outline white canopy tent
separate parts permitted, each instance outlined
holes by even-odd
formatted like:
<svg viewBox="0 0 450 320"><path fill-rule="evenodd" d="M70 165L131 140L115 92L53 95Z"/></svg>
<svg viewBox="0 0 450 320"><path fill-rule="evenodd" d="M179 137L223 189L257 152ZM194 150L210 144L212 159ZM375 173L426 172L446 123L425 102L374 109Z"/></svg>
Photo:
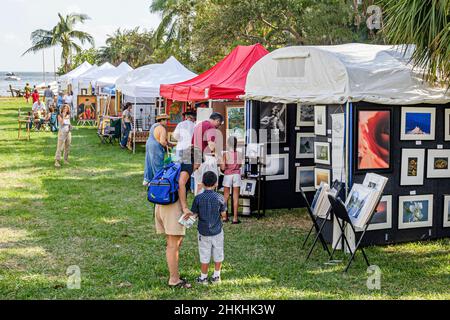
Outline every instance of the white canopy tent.
<svg viewBox="0 0 450 320"><path fill-rule="evenodd" d="M435 104L442 104L450 102L450 93L444 88L433 88L422 81L420 71L414 70L410 62L413 47L409 47L404 54L401 47L361 44L355 43L333 46L315 46L289 47L277 50L266 56L256 63L248 74L245 99L269 102L288 103L329 104L340 104L363 101L374 103L392 105L408 105L424 103Z"/></svg>
<svg viewBox="0 0 450 320"><path fill-rule="evenodd" d="M108 62L107 62L102 65L96 68L97 69L92 69L86 72L81 75L76 79L78 83L78 89L85 88L87 88L92 85L92 82L94 82L99 78L100 78L105 75L112 70L113 70L117 69L113 65Z"/></svg>
<svg viewBox="0 0 450 320"><path fill-rule="evenodd" d="M125 75L134 70L133 68L129 66L126 62L122 62L119 66L113 69L107 70L104 72L102 76L95 80L95 85L99 87L101 87L114 86L117 80L121 77Z"/></svg>
<svg viewBox="0 0 450 320"><path fill-rule="evenodd" d="M197 76L197 75L186 68L174 57L170 57L167 61L162 64L158 64L148 65L137 69L120 78L116 82L116 89L124 95L124 102L130 102L134 103L134 128L136 128L136 122L138 109L137 104L140 102L144 101L150 105L156 107L157 100L160 100L160 85L165 84L176 83L188 80ZM133 153L135 150L135 144L133 147ZM139 112L143 112L142 107Z"/></svg>
<svg viewBox="0 0 450 320"><path fill-rule="evenodd" d="M89 62L85 62L73 70L59 78L59 83L61 87L66 87L66 89L69 84L72 84L72 80L76 78L86 72L93 67Z"/></svg>

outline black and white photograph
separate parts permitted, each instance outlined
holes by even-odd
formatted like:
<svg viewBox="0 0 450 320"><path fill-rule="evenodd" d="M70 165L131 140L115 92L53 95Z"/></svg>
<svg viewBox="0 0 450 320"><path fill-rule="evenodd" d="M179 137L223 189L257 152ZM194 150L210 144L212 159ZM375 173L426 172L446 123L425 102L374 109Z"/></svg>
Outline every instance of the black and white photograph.
<svg viewBox="0 0 450 320"><path fill-rule="evenodd" d="M247 180L243 180L241 186L241 195L244 196L254 196L255 194L257 181L256 180L252 180L246 179Z"/></svg>
<svg viewBox="0 0 450 320"><path fill-rule="evenodd" d="M320 164L329 165L331 164L330 143L315 142L314 145L314 155L315 163Z"/></svg>
<svg viewBox="0 0 450 320"><path fill-rule="evenodd" d="M263 167L263 175L265 175L267 181L282 180L287 180L289 177L289 154L280 154L278 155L267 155L265 163Z"/></svg>
<svg viewBox="0 0 450 320"><path fill-rule="evenodd" d="M314 124L315 130L315 134L321 136L326 136L327 134L327 110L326 106L315 106L314 111L315 109Z"/></svg>
<svg viewBox="0 0 450 320"><path fill-rule="evenodd" d="M298 104L297 107L297 117L296 126L299 127L314 127L314 106L312 105L304 105Z"/></svg>
<svg viewBox="0 0 450 320"><path fill-rule="evenodd" d="M296 158L299 159L310 159L314 158L314 147L315 137L316 137L314 133L297 133L296 152Z"/></svg>
<svg viewBox="0 0 450 320"><path fill-rule="evenodd" d="M311 167L297 167L296 170L296 192L301 192L302 189L305 192L313 192L317 189L315 187L315 183L314 179L315 175L314 171L315 167L313 166L309 166Z"/></svg>
<svg viewBox="0 0 450 320"><path fill-rule="evenodd" d="M420 186L424 184L425 160L425 149L402 149L401 175L401 180L400 184L403 186L411 186L415 185Z"/></svg>
<svg viewBox="0 0 450 320"><path fill-rule="evenodd" d="M260 143L286 143L286 139L287 135L286 133L287 127L286 128L287 120L287 106L284 104L262 103L260 110L260 117L259 121L260 129ZM267 137L262 136L261 130L266 130Z"/></svg>
<svg viewBox="0 0 450 320"><path fill-rule="evenodd" d="M436 149L432 150L428 150L427 169L427 177L430 178L440 179L445 178L450 178L450 164L449 166L450 158L450 149Z"/></svg>

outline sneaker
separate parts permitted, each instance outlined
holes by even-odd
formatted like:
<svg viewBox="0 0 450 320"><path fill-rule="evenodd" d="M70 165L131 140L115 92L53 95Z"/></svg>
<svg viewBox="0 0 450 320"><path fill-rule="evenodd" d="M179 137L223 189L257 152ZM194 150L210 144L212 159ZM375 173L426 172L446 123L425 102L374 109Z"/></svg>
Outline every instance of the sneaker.
<svg viewBox="0 0 450 320"><path fill-rule="evenodd" d="M197 278L197 283L203 285L208 285L209 281L208 283L208 278L203 279L200 277Z"/></svg>
<svg viewBox="0 0 450 320"><path fill-rule="evenodd" d="M61 168L61 165L59 161L55 161L55 167L57 168Z"/></svg>
<svg viewBox="0 0 450 320"><path fill-rule="evenodd" d="M212 277L211 279L211 283L214 284L220 284L221 282L221 277L219 276L217 277Z"/></svg>

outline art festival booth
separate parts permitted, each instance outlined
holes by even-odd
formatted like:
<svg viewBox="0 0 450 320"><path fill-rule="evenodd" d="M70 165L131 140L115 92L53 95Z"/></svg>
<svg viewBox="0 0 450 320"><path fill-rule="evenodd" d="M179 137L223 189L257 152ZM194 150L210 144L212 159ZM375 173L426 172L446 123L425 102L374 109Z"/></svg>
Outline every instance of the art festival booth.
<svg viewBox="0 0 450 320"><path fill-rule="evenodd" d="M59 78L59 91L63 91L68 92L72 91L72 80L77 78L81 75L89 70L93 67L89 62L85 62L73 70L66 74L60 77Z"/></svg>
<svg viewBox="0 0 450 320"><path fill-rule="evenodd" d="M247 136L247 143L262 143L266 148L266 165L265 204L269 209L306 207L299 190L307 191L311 201L323 181L330 186L336 179L345 185L344 197L356 208L364 203L363 192L351 192L352 188L362 183L368 173L376 173L388 179L382 199L372 219L368 218L369 230L362 245L383 244L450 237L450 93L444 88L429 87L422 79L420 71L415 71L410 63L413 47L406 50L389 46L357 44L346 45L290 47L277 50L266 56L256 63L248 74L245 98L247 102L248 129L255 129L257 134ZM331 242L333 238L333 223L328 223L325 230L327 241ZM266 140L267 136L275 141ZM268 134L273 130L275 135Z"/></svg>
<svg viewBox="0 0 450 320"><path fill-rule="evenodd" d="M136 143L141 143L145 144L148 138L150 127L154 124L157 113L162 113L161 109L163 105L160 95L160 85L190 79L197 75L184 67L175 57L170 57L167 61L162 64L157 64L145 66L134 71L119 79L116 83L116 90L121 92L124 103L130 102L134 104L133 111L133 129L127 146L135 152L136 148Z"/></svg>

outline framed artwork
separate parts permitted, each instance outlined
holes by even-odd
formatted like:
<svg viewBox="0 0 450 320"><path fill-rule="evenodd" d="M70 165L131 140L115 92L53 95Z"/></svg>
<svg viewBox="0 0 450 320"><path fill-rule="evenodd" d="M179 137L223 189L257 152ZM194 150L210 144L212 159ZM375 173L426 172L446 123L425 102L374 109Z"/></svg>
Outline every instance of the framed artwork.
<svg viewBox="0 0 450 320"><path fill-rule="evenodd" d="M305 159L314 158L314 152L315 134L313 133L297 133L296 150L296 158L299 159Z"/></svg>
<svg viewBox="0 0 450 320"><path fill-rule="evenodd" d="M392 108L358 108L356 112L355 121L355 127L357 127L355 149L355 172L389 172L392 168L392 136L391 134L393 126L392 119Z"/></svg>
<svg viewBox="0 0 450 320"><path fill-rule="evenodd" d="M438 149L434 150L428 150L428 157L427 178L450 178L450 164L449 166L450 158L450 149Z"/></svg>
<svg viewBox="0 0 450 320"><path fill-rule="evenodd" d="M234 136L237 138L239 143L245 143L245 131L246 133L245 126L245 106L240 107L236 107L226 107L226 115L225 122L226 128L227 142L229 137Z"/></svg>
<svg viewBox="0 0 450 320"><path fill-rule="evenodd" d="M257 181L255 180L243 180L241 186L241 195L244 196L254 196L255 194Z"/></svg>
<svg viewBox="0 0 450 320"><path fill-rule="evenodd" d="M178 144L178 140L175 139L173 133L174 132L169 132L168 135L168 142L172 144L176 145Z"/></svg>
<svg viewBox="0 0 450 320"><path fill-rule="evenodd" d="M316 135L325 136L327 135L327 110L326 106L315 106L314 109L314 121L315 133Z"/></svg>
<svg viewBox="0 0 450 320"><path fill-rule="evenodd" d="M287 139L287 126L287 106L284 104L262 103L260 109L259 121L260 129L260 143L286 143ZM261 130L266 130L266 137L261 135Z"/></svg>
<svg viewBox="0 0 450 320"><path fill-rule="evenodd" d="M450 195L446 195L444 198L444 207L443 214L444 212L443 223L443 227L450 227Z"/></svg>
<svg viewBox="0 0 450 320"><path fill-rule="evenodd" d="M399 196L399 229L407 229L414 228L431 227L433 219L433 195L420 195L416 196Z"/></svg>
<svg viewBox="0 0 450 320"><path fill-rule="evenodd" d="M401 114L401 140L411 140L415 141L422 140L435 140L435 132L436 112L436 108L424 108L406 107L402 107Z"/></svg>
<svg viewBox="0 0 450 320"><path fill-rule="evenodd" d="M265 159L265 163L262 169L262 174L266 176L266 180L268 181L281 180L285 180L289 179L289 154L279 154L277 155L268 155Z"/></svg>
<svg viewBox="0 0 450 320"><path fill-rule="evenodd" d="M314 155L315 163L319 164L330 165L331 165L330 143L315 142L314 145Z"/></svg>
<svg viewBox="0 0 450 320"><path fill-rule="evenodd" d="M315 123L314 122L314 106L310 105L304 105L298 104L297 107L297 117L296 126L299 127L314 127Z"/></svg>
<svg viewBox="0 0 450 320"><path fill-rule="evenodd" d="M369 215L373 212L370 211L370 204L373 198L376 191L372 188L359 184L354 184L352 188L345 204L349 216L353 223L356 227L360 227L369 219Z"/></svg>
<svg viewBox="0 0 450 320"><path fill-rule="evenodd" d="M319 189L322 182L327 184L330 185L331 181L331 171L327 169L315 168L314 171L314 180L315 188L318 189Z"/></svg>
<svg viewBox="0 0 450 320"><path fill-rule="evenodd" d="M95 96L78 96L77 99L77 118L80 120L95 120L96 118L97 104L97 97Z"/></svg>
<svg viewBox="0 0 450 320"><path fill-rule="evenodd" d="M405 186L424 185L425 160L425 149L402 149L401 175L400 186Z"/></svg>
<svg viewBox="0 0 450 320"><path fill-rule="evenodd" d="M166 113L168 114L170 118L168 122L168 126L176 126L184 120L183 117L183 113L185 110L185 105L183 102L173 101L168 100Z"/></svg>
<svg viewBox="0 0 450 320"><path fill-rule="evenodd" d="M445 125L444 127L445 133L444 135L445 141L450 141L450 109L445 109Z"/></svg>
<svg viewBox="0 0 450 320"><path fill-rule="evenodd" d="M314 180L315 173L314 171L315 167L297 167L296 170L297 170L296 175L296 192L301 192L302 189L305 192L312 192L316 191L315 184L315 178Z"/></svg>
<svg viewBox="0 0 450 320"><path fill-rule="evenodd" d="M392 227L392 195L386 195L388 196L383 196L370 222L368 229L370 231L376 230L391 229Z"/></svg>

